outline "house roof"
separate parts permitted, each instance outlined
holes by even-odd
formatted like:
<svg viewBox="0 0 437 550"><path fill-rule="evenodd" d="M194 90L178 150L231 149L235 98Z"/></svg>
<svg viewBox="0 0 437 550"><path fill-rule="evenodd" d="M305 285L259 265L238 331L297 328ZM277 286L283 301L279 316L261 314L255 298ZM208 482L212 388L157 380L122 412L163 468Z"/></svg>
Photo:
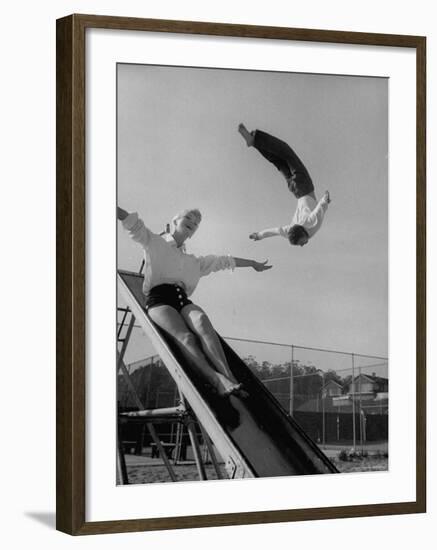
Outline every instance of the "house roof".
<svg viewBox="0 0 437 550"><path fill-rule="evenodd" d="M322 387L323 388L325 388L331 385L334 385L338 387L338 388L342 388L342 385L336 381L334 380L329 380L329 381L325 383Z"/></svg>
<svg viewBox="0 0 437 550"><path fill-rule="evenodd" d="M377 375L369 375L364 373L358 374L360 375L355 376L354 380L356 380L360 378L361 377L363 377L373 382L378 383L384 383L388 382L388 378L376 376Z"/></svg>

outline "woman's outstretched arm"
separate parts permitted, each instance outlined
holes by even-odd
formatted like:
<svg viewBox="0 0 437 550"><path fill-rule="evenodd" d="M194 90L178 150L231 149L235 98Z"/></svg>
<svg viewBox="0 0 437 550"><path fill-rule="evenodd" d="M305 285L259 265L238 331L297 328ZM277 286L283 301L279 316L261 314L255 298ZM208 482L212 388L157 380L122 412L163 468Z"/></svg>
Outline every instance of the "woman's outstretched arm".
<svg viewBox="0 0 437 550"><path fill-rule="evenodd" d="M117 207L117 218L121 221L123 221L129 214L127 211L118 206Z"/></svg>
<svg viewBox="0 0 437 550"><path fill-rule="evenodd" d="M129 236L145 248L147 247L150 239L150 232L148 228L144 225L143 221L139 218L137 213L130 213L122 208L117 206L117 218L122 222L123 226L128 232Z"/></svg>
<svg viewBox="0 0 437 550"><path fill-rule="evenodd" d="M251 267L257 271L263 271L271 268L272 266L268 265L268 259L264 262L258 262L254 260L239 258L231 256L221 256L210 255L206 256L198 257L201 277L217 271L228 269L234 270L237 267Z"/></svg>
<svg viewBox="0 0 437 550"><path fill-rule="evenodd" d="M263 262L258 262L254 260L234 257L235 265L237 267L252 267L254 270L259 272L273 268L272 267L272 265L268 265L268 260L267 260Z"/></svg>

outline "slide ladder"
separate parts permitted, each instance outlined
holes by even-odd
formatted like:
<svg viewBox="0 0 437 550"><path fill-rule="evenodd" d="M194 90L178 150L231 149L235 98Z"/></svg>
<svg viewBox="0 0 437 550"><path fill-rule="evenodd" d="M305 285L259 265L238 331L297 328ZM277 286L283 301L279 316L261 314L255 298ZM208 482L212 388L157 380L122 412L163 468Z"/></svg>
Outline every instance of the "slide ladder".
<svg viewBox="0 0 437 550"><path fill-rule="evenodd" d="M243 384L249 395L243 398L232 395L226 398L219 397L206 388L172 340L161 331L150 319L143 308L144 296L142 290L143 276L135 273L119 270L117 275L120 289L130 309L164 363L175 382L224 461L227 473L230 478L266 477L311 474L335 473L338 471L328 458L306 434L295 420L283 409L272 395L224 340L221 340L229 366L236 379Z"/></svg>

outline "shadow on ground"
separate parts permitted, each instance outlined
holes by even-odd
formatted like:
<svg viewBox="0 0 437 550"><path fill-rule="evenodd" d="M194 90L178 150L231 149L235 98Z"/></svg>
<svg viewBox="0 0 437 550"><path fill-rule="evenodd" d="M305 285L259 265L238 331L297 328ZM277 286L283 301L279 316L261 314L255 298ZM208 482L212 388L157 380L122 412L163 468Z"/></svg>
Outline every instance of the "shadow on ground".
<svg viewBox="0 0 437 550"><path fill-rule="evenodd" d="M50 528L55 529L56 525L56 516L55 512L25 512L26 516Z"/></svg>

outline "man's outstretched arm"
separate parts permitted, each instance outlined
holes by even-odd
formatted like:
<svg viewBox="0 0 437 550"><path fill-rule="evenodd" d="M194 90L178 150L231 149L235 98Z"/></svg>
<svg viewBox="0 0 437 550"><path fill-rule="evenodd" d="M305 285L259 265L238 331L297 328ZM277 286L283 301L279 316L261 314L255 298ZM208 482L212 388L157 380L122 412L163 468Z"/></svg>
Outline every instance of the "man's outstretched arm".
<svg viewBox="0 0 437 550"><path fill-rule="evenodd" d="M271 228L267 229L257 232L251 233L249 236L249 238L256 241L258 240L262 240L262 239L281 235L281 230L280 226L275 228Z"/></svg>
<svg viewBox="0 0 437 550"><path fill-rule="evenodd" d="M316 221L320 222L322 220L325 213L328 208L328 206L331 202L330 194L327 190L320 200L315 208L307 219L307 223L312 224L316 223Z"/></svg>

